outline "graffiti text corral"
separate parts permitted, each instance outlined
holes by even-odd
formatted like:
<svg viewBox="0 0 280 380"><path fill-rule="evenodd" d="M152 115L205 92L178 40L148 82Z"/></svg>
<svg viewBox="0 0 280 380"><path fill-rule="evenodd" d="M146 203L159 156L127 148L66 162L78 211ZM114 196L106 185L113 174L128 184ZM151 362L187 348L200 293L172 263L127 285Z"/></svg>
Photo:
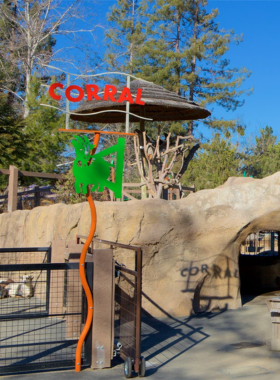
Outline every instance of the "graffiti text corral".
<svg viewBox="0 0 280 380"><path fill-rule="evenodd" d="M189 268L185 268L181 270L181 274L183 277L190 276L195 276L199 273L205 273L209 275L211 275L216 278L227 278L234 277L238 278L238 270L236 269L233 274L228 267L226 269L222 270L219 266L214 264L212 267L208 267L208 265L203 263L200 267L191 265Z"/></svg>
<svg viewBox="0 0 280 380"><path fill-rule="evenodd" d="M121 103L127 101L131 104L146 105L141 99L142 89L138 89L134 100L128 87L124 87L117 98L118 91L116 87L112 85L105 85L102 99L99 95L99 87L94 84L88 84L85 86L85 90L81 87L76 85L72 85L68 86L65 90L65 95L68 100L72 102L78 102L82 100L86 96L88 101L94 100L102 100L116 102ZM49 88L49 94L53 99L57 100L61 100L61 95L57 94L53 91L58 88L63 89L64 87L62 83L53 83ZM78 95L74 97L70 94L73 90L77 91Z"/></svg>

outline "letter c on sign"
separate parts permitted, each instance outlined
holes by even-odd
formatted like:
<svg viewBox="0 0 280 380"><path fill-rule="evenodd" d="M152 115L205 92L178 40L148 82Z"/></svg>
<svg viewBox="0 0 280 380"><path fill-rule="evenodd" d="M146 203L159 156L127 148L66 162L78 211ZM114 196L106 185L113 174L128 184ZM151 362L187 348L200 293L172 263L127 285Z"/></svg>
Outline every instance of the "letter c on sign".
<svg viewBox="0 0 280 380"><path fill-rule="evenodd" d="M74 102L78 102L82 100L84 96L84 92L82 88L76 85L70 85L66 90L65 92L66 98L70 101ZM71 92L72 90L76 90L80 93L79 94L77 97L73 97L71 96Z"/></svg>
<svg viewBox="0 0 280 380"><path fill-rule="evenodd" d="M61 95L57 95L54 93L54 89L59 88L63 89L63 84L59 83L56 83L52 84L49 88L49 94L52 98L56 100L60 100L61 99Z"/></svg>

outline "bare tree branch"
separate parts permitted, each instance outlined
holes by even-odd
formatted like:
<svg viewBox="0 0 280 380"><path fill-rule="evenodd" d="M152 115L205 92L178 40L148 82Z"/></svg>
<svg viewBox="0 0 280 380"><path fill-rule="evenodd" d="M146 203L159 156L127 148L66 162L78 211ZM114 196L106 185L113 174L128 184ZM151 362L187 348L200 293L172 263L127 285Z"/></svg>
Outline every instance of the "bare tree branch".
<svg viewBox="0 0 280 380"><path fill-rule="evenodd" d="M163 141L160 136L160 129L156 141L152 141L147 135L146 132L142 132L143 148L143 154L141 154L139 140L141 137L141 133L138 129L134 131L138 133L134 139L134 144L137 166L143 182L146 184L152 197L156 198L160 198L163 189L166 189L180 186L179 180L187 169L189 164L195 153L199 148L199 144L192 146L194 141L193 136L177 136L175 142L171 137L171 133L168 134ZM142 171L141 159L144 155L145 161L146 170ZM177 165L175 171L175 163L181 160L181 165Z"/></svg>
<svg viewBox="0 0 280 380"><path fill-rule="evenodd" d="M100 25L90 26L88 29L75 27L75 19L78 22L83 21L84 17L89 17L89 11L85 12L81 12L82 0L73 0L70 4L60 0L18 0L14 3L8 2L1 2L0 7L0 17L2 24L8 26L2 30L7 36L9 43L0 45L0 57L3 57L10 62L14 69L20 71L22 80L25 82L24 109L24 117L27 117L29 113L28 98L31 88L31 80L33 73L45 64L49 64L51 60L60 60L59 56L62 52L62 49L55 50L54 44L52 39L59 35L71 36L70 40L76 39L76 35L83 35L87 32L91 37L97 27L101 27ZM16 91L14 82L10 87L9 82L5 81L5 85L11 93ZM71 40L71 49L76 44ZM16 7L16 12L12 12L12 7ZM64 62L68 60L63 57ZM80 47L80 43L75 46ZM63 47L64 51L68 48ZM22 93L18 96L22 97Z"/></svg>

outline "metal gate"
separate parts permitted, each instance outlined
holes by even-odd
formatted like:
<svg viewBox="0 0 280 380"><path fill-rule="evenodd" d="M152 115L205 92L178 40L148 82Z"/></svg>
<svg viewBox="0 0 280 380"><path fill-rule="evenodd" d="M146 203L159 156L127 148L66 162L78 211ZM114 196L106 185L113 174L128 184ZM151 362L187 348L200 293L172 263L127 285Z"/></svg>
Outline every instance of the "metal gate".
<svg viewBox="0 0 280 380"><path fill-rule="evenodd" d="M116 272L115 297L115 340L121 344L120 356L124 359L131 358L133 363L134 371L144 377L145 367L145 362L143 358L141 358L141 310L142 276L142 252L141 248L126 245L119 245L123 248L133 250L135 253L135 264L133 270L117 263L115 265Z"/></svg>
<svg viewBox="0 0 280 380"><path fill-rule="evenodd" d="M270 256L280 256L280 249L279 238L280 232L274 231L263 230L252 234L248 235L246 239L242 243L240 249L240 253L241 255L265 257Z"/></svg>
<svg viewBox="0 0 280 380"><path fill-rule="evenodd" d="M0 249L0 262L7 265L0 265L0 281L7 280L13 280L5 288L1 285L0 314L0 374L7 374L40 370L54 370L60 368L74 368L76 347L86 316L86 301L79 277L79 263L50 263L50 248L42 248ZM82 357L82 366L89 366L91 358L91 336L88 336L84 345ZM90 284L92 285L93 263L86 263L86 272ZM26 261L33 261L32 265Z"/></svg>

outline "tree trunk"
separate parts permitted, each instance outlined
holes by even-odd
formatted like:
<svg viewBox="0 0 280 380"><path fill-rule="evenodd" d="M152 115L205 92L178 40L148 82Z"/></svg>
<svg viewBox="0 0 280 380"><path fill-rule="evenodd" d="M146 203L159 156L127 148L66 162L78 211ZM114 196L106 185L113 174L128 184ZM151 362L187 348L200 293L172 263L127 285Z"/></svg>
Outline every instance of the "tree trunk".
<svg viewBox="0 0 280 380"><path fill-rule="evenodd" d="M199 4L199 0L194 0L195 6L194 18L193 29L193 38L195 43L198 37L198 22ZM190 101L194 101L194 88L195 84L193 81L190 85L190 89L189 98ZM196 65L196 57L194 54L192 58L191 69L191 73L195 75ZM193 135L194 122L193 120L188 123L188 128L187 135Z"/></svg>
<svg viewBox="0 0 280 380"><path fill-rule="evenodd" d="M176 178L180 179L186 171L188 167L189 164L193 158L196 151L200 148L200 144L196 144L196 145L192 147L188 155L185 160L182 168L178 174L178 177Z"/></svg>
<svg viewBox="0 0 280 380"><path fill-rule="evenodd" d="M26 90L24 106L24 119L28 117L30 112L30 109L28 103L28 99L30 94L31 78L32 73L31 60L31 45L30 24L30 11L29 2L26 2L25 9L27 24L27 50L26 71L26 81L25 79Z"/></svg>
<svg viewBox="0 0 280 380"><path fill-rule="evenodd" d="M134 44L131 40L130 47L130 64L129 62L130 68L130 74L133 74L133 54ZM131 35L133 35L135 31L134 29L135 9L135 0L133 0L132 3L132 20L131 31Z"/></svg>
<svg viewBox="0 0 280 380"><path fill-rule="evenodd" d="M180 50L180 36L181 18L181 13L178 9L177 14L177 25L175 49L176 54L178 54L179 56ZM176 57L177 65L176 72L178 80L178 85L177 94L180 95L180 66L179 61L180 63L180 59L178 56Z"/></svg>
<svg viewBox="0 0 280 380"><path fill-rule="evenodd" d="M24 119L28 117L30 112L30 108L28 104L28 99L30 94L31 78L31 74L28 69L28 71L26 73L26 93L24 105Z"/></svg>

